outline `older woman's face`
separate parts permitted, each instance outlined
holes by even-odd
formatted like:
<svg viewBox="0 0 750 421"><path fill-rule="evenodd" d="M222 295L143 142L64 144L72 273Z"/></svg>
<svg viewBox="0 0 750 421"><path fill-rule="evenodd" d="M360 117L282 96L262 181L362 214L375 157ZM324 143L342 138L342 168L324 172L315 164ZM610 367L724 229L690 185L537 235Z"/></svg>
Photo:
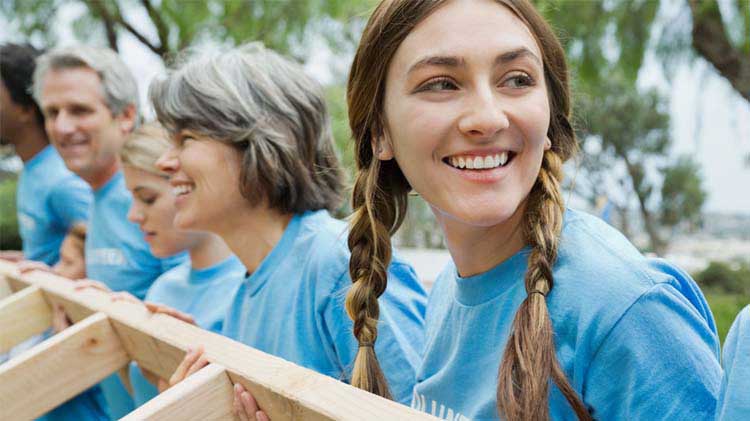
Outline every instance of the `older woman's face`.
<svg viewBox="0 0 750 421"><path fill-rule="evenodd" d="M248 206L248 202L240 193L239 182L241 163L241 154L231 145L183 131L175 139L173 148L159 159L157 165L161 170L169 173L177 211L174 220L175 226L182 229L213 232L222 235L222 229L233 216Z"/></svg>

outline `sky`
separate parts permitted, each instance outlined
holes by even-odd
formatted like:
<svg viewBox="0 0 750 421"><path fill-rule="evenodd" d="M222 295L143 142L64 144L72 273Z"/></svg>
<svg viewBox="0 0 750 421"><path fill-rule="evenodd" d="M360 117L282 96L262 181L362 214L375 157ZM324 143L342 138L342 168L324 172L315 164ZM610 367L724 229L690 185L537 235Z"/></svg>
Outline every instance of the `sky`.
<svg viewBox="0 0 750 421"><path fill-rule="evenodd" d="M704 210L711 212L750 214L750 104L732 89L729 83L716 72L709 63L701 59L685 62L677 66L668 74L653 54L649 53L639 75L639 87L656 87L669 96L673 142L672 155L690 154L701 164L705 188L709 194ZM119 41L120 54L136 76L141 92L142 104L147 104L146 93L150 81L165 70L161 60L129 34L124 34ZM320 48L313 48L314 53L308 60L305 67L309 74L324 84L333 82L335 72L342 73L351 57L336 56L321 43ZM58 45L76 44L70 24L83 9L76 4L59 9L56 22ZM7 17L0 16L0 43L18 40L18 35L10 32ZM130 22L144 22L136 15L128 16ZM665 22L669 19L670 10L663 11ZM148 32L153 28L138 28ZM146 107L147 114L151 111Z"/></svg>

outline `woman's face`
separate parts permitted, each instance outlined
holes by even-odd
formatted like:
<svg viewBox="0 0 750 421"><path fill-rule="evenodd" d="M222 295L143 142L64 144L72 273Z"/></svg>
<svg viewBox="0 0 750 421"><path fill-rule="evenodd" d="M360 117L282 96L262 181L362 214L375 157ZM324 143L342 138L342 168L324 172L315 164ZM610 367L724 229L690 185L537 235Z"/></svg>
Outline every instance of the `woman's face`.
<svg viewBox="0 0 750 421"><path fill-rule="evenodd" d="M170 184L176 198L175 202L177 210L174 222L178 228L211 232L222 235L227 221L234 215L248 207L249 203L242 195L239 188L241 161L241 153L229 144L183 131L176 136L173 148L162 156L156 163L161 170L170 174Z"/></svg>
<svg viewBox="0 0 750 421"><path fill-rule="evenodd" d="M158 257L165 257L173 255L190 248L195 236L176 228L173 222L176 213L174 196L167 178L151 173L129 165L124 165L124 173L127 187L133 195L132 205L128 213L128 220L138 224L153 254Z"/></svg>
<svg viewBox="0 0 750 421"><path fill-rule="evenodd" d="M541 53L529 29L507 8L491 0L454 0L439 9L416 26L399 47L389 67L386 81L385 104L385 134L380 139L379 159L395 158L412 187L431 205L439 221L444 224L450 221L477 227L493 227L508 221L525 200L537 178L547 141L550 113L545 83Z"/></svg>

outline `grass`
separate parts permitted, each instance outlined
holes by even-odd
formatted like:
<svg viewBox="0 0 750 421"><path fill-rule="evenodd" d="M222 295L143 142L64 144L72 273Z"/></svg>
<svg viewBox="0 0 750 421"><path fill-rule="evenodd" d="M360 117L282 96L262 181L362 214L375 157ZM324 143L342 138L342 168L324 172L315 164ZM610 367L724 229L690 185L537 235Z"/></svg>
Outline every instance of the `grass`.
<svg viewBox="0 0 750 421"><path fill-rule="evenodd" d="M714 316L717 326L722 345L732 323L742 308L750 304L750 297L744 295L715 291L704 289L704 293Z"/></svg>

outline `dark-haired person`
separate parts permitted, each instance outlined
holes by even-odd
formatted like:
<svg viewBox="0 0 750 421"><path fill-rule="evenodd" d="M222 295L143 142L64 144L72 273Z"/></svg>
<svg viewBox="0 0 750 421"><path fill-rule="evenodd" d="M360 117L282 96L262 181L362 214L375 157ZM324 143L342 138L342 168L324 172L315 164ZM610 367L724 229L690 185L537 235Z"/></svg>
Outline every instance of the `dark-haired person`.
<svg viewBox="0 0 750 421"><path fill-rule="evenodd" d="M91 191L84 181L67 169L62 159L50 144L44 129L44 118L37 104L29 93L36 59L42 53L29 45L7 44L0 46L0 72L2 79L0 86L0 143L11 145L24 164L18 183L18 190L16 196L19 226L22 243L24 259L43 262L48 265L54 265L59 258L59 250L64 237L75 224L86 221L91 200Z"/></svg>
<svg viewBox="0 0 750 421"><path fill-rule="evenodd" d="M33 93L44 115L46 132L68 168L84 180L93 189L93 199L85 249L87 277L104 283L113 291L127 291L141 300L157 277L186 260L186 254L164 259L154 257L137 225L127 220L127 213L133 199L125 184L119 153L127 137L138 124L138 93L135 79L123 61L112 50L85 46L73 46L50 51L39 57L35 71ZM100 384L107 400L110 417L119 419L134 409L133 401L117 375L111 375Z"/></svg>
<svg viewBox="0 0 750 421"><path fill-rule="evenodd" d="M60 266L65 257L60 254L66 235L77 226L86 223L92 198L91 190L85 182L69 170L57 152L50 144L44 128L44 118L37 104L31 95L32 77L40 51L29 45L5 44L0 47L0 74L2 78L0 85L0 143L13 145L15 153L25 162L19 178L16 196L18 217L24 259L50 266ZM88 420L107 419L103 398L99 389L93 388L61 405L42 418L48 420ZM40 336L27 341L10 352L10 356L16 355L39 342L44 336Z"/></svg>
<svg viewBox="0 0 750 421"><path fill-rule="evenodd" d="M375 295L361 296L371 307L362 309L354 323L344 314L346 292L352 288L348 270L347 225L329 215L338 206L342 189L342 176L334 150L329 120L321 88L303 72L300 66L255 43L221 53L197 55L152 84L150 93L159 121L175 135L175 149L161 159L162 168L171 173L171 183L177 195L175 226L182 229L208 231L220 235L249 272L233 299L224 323L223 334L258 349L343 381L351 381L352 368L363 363L357 357L359 349L375 347L388 358L383 365L395 400L409 403L422 347L425 294L411 266L396 257L390 265L383 263L391 282L381 298L380 312L373 312ZM188 355L172 380L173 384L205 362L196 350ZM379 341L376 345L368 341L379 318ZM360 333L359 341L352 334L352 329Z"/></svg>

